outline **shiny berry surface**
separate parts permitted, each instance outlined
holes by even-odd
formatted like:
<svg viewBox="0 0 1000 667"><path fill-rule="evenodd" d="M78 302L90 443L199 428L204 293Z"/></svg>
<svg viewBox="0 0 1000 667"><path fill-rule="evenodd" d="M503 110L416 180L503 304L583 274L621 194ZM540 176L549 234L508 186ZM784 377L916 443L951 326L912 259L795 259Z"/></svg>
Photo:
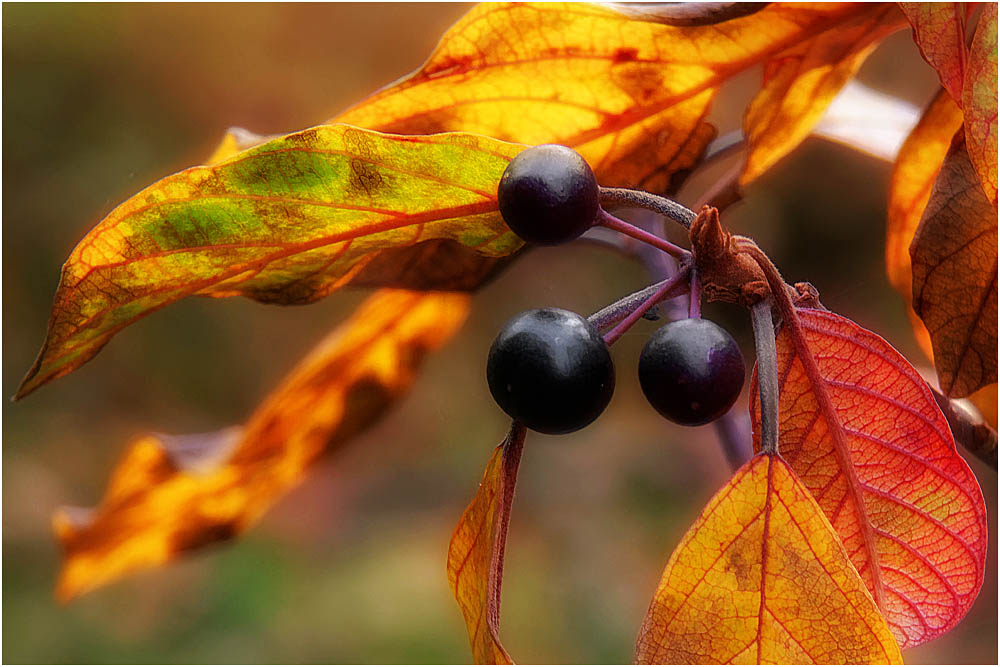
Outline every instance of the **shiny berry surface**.
<svg viewBox="0 0 1000 667"><path fill-rule="evenodd" d="M522 312L510 320L499 333L490 350L487 366L487 378L491 393L498 404L507 414L523 423L529 428L542 433L559 434L576 431L593 422L606 408L613 394L615 383L614 365L606 345L597 330L583 317L570 311L553 308L544 308Z"/></svg>
<svg viewBox="0 0 1000 667"><path fill-rule="evenodd" d="M639 377L641 387L648 401L665 418L681 425L694 426L708 423L725 414L738 398L744 382L745 366L742 354L735 340L727 331L709 320L693 318L672 322L659 329L646 344L640 356Z"/></svg>
<svg viewBox="0 0 1000 667"><path fill-rule="evenodd" d="M512 160L503 174L498 187L498 202L500 211L507 225L521 238L531 243L543 245L557 245L577 238L593 225L599 209L599 188L594 174L587 162L574 150L560 145L548 144L525 149Z"/></svg>

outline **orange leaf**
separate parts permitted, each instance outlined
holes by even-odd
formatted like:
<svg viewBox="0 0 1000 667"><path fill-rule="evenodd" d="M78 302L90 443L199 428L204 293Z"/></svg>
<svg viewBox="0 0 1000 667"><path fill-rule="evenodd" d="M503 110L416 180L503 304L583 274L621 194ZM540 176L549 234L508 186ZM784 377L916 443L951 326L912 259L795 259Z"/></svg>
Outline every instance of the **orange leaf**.
<svg viewBox="0 0 1000 667"><path fill-rule="evenodd" d="M765 664L902 664L899 648L833 529L810 494L781 458L761 455L746 463L710 502L671 556L640 632L635 659L639 664Z"/></svg>
<svg viewBox="0 0 1000 667"><path fill-rule="evenodd" d="M987 200L965 147L963 131L959 130L935 183L930 199L910 247L913 270L913 307L929 331L934 351L934 360L941 389L949 397L964 397L983 386L997 381L997 262L998 248L996 207Z"/></svg>
<svg viewBox="0 0 1000 667"><path fill-rule="evenodd" d="M989 426L995 430L997 429L998 408L998 387L997 382L984 387L970 395L968 398L978 410L983 419Z"/></svg>
<svg viewBox="0 0 1000 667"><path fill-rule="evenodd" d="M887 273L891 283L904 297L917 340L928 357L932 358L930 337L922 323L912 310L912 274L909 248L931 193L932 188L951 143L951 139L962 124L962 112L947 93L942 89L926 109L899 152L890 182L886 251Z"/></svg>
<svg viewBox="0 0 1000 667"><path fill-rule="evenodd" d="M521 453L526 433L525 427L514 421L504 442L497 446L488 464L476 495L463 514L453 534L448 550L447 573L450 587L460 607L466 622L475 664L512 664L512 660L501 644L498 636L503 560L511 507Z"/></svg>
<svg viewBox="0 0 1000 667"><path fill-rule="evenodd" d="M146 436L135 441L115 470L99 508L87 511L60 510L52 522L67 555L56 593L65 601L133 571L164 564L186 551L245 532L280 497L299 482L310 465L324 452L335 449L379 418L411 385L425 352L440 346L464 322L470 298L464 295L381 290L369 298L353 316L321 343L257 409L244 427L205 436Z"/></svg>
<svg viewBox="0 0 1000 667"><path fill-rule="evenodd" d="M765 64L763 87L747 108L744 119L744 132L748 148L746 163L739 182L745 184L757 178L807 137L831 101L855 73L880 40L905 25L902 17L893 5L872 3L845 20L837 28L818 35L778 54Z"/></svg>
<svg viewBox="0 0 1000 667"><path fill-rule="evenodd" d="M902 648L918 645L949 631L966 613L981 588L985 568L987 525L983 496L973 474L957 450L948 425L930 390L915 369L883 339L835 313L801 309L777 336L779 384L779 451L809 490L837 532ZM759 405L755 380L750 387L755 449L759 449Z"/></svg>
<svg viewBox="0 0 1000 667"><path fill-rule="evenodd" d="M860 4L816 5L772 4L758 12L713 25L679 27L638 20L594 4L522 3L485 3L475 7L444 35L435 51L420 69L389 86L337 117L337 121L402 133L429 133L451 128L529 144L552 142L570 146L581 152L594 168L602 184L632 186L660 192L666 188L671 174L693 165L715 132L703 120L714 94L727 79L801 42L839 31L857 15L873 11Z"/></svg>
<svg viewBox="0 0 1000 667"><path fill-rule="evenodd" d="M997 204L998 180L998 89L997 2L986 3L973 38L962 96L965 113L966 137L970 157L980 177L983 189L995 208Z"/></svg>
<svg viewBox="0 0 1000 667"><path fill-rule="evenodd" d="M523 147L480 136L454 134L414 137L388 135L343 125L317 127L266 142L207 167L196 167L162 179L118 206L78 244L63 267L43 349L17 391L17 399L86 363L119 331L143 317L182 298L196 294L215 297L244 296L267 303L296 304L313 302L352 281L379 250L411 246L425 240L447 240L494 259L517 251L524 243L506 227L496 207L496 187L507 164Z"/></svg>
<svg viewBox="0 0 1000 667"><path fill-rule="evenodd" d="M967 62L966 31L965 27L970 5L966 3L922 2L900 2L899 5L912 26L913 37L923 57L937 72L942 85L956 103L962 105L962 92Z"/></svg>

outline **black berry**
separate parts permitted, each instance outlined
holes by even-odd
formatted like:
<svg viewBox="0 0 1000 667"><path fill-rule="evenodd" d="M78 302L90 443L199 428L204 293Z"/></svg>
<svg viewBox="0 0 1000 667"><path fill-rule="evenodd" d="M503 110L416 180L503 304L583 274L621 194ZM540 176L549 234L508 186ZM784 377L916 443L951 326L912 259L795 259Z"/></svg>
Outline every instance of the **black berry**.
<svg viewBox="0 0 1000 667"><path fill-rule="evenodd" d="M583 157L573 150L560 145L548 144L525 149L512 160L503 174L498 187L498 202L500 211L507 225L525 241L542 245L557 245L577 238L593 225L599 209L599 188L594 173Z"/></svg>
<svg viewBox="0 0 1000 667"><path fill-rule="evenodd" d="M594 421L610 402L615 384L614 366L607 347L598 331L583 316L553 307L522 312L510 320L499 333L490 350L487 367L487 378L491 393L498 404L506 413L536 431L549 434L561 434L579 430Z"/></svg>
<svg viewBox="0 0 1000 667"><path fill-rule="evenodd" d="M705 424L720 417L734 404L740 393L744 381L745 369L743 356L735 340L727 331L711 321L698 318L673 321L656 331L642 351L639 364L639 378L642 389L650 404L664 417L678 424L693 426Z"/></svg>

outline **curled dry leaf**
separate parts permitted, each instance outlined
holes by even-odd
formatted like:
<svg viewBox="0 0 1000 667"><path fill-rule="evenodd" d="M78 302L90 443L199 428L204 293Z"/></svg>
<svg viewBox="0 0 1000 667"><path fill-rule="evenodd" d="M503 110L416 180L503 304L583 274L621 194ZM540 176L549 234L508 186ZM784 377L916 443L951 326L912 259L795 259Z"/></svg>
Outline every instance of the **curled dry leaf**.
<svg viewBox="0 0 1000 667"><path fill-rule="evenodd" d="M930 337L921 321L912 310L912 272L909 249L952 139L962 124L962 111L943 88L926 109L900 150L892 174L890 184L886 246L886 264L889 280L904 298L917 341L929 358L933 359Z"/></svg>
<svg viewBox="0 0 1000 667"><path fill-rule="evenodd" d="M962 105L962 93L968 56L966 42L966 23L971 7L970 3L926 2L899 2L900 7L912 27L913 37L923 57L937 72L942 85L956 103Z"/></svg>
<svg viewBox="0 0 1000 667"><path fill-rule="evenodd" d="M745 464L711 501L671 555L638 637L635 659L639 664L902 664L899 648L839 539L811 495L779 456L758 455Z"/></svg>
<svg viewBox="0 0 1000 667"><path fill-rule="evenodd" d="M942 391L949 397L964 397L986 385L997 382L997 263L998 247L996 207L987 199L965 147L964 133L959 130L939 173L929 201L910 247L913 276L913 307L929 331L934 352L934 361Z"/></svg>
<svg viewBox="0 0 1000 667"><path fill-rule="evenodd" d="M497 210L496 186L507 164L523 147L479 136L457 134L411 137L385 135L344 125L317 127L264 143L208 167L196 167L162 179L119 206L77 245L63 268L43 348L18 391L18 398L86 363L117 332L147 314L192 294L220 297L239 295L270 303L290 304L314 302L356 277L378 250L411 246L421 241L447 239L489 257L502 257L519 249L523 243L507 228Z"/></svg>
<svg viewBox="0 0 1000 667"><path fill-rule="evenodd" d="M603 185L637 187L653 191L665 191L673 174L694 164L715 132L703 119L717 90L727 79L803 43L837 34L858 17L873 13L863 5L801 5L773 3L754 13L713 25L677 27L637 19L598 5L546 3L484 3L474 8L445 34L435 51L421 68L336 117L338 121L395 132L429 133L451 128L529 144L558 143L576 148L589 161Z"/></svg>
<svg viewBox="0 0 1000 667"><path fill-rule="evenodd" d="M243 428L214 434L176 438L149 436L135 441L115 470L101 504L93 510L60 510L52 521L66 556L56 594L65 601L138 569L162 565L186 551L243 533L279 498L301 480L307 468L324 452L337 448L381 416L411 386L424 354L446 341L465 319L470 298L466 295L382 290L370 297L355 314L321 343L257 409Z"/></svg>
<svg viewBox="0 0 1000 667"><path fill-rule="evenodd" d="M823 32L776 55L765 63L763 87L747 107L743 123L747 146L746 163L739 182L745 184L757 178L805 139L839 91L852 77L876 45L888 35L904 26L906 22L893 3L871 3L845 17L836 29Z"/></svg>
<svg viewBox="0 0 1000 667"><path fill-rule="evenodd" d="M519 463L526 432L524 425L514 422L504 441L496 447L485 471L476 495L464 512L454 532L448 549L447 572L449 584L462 612L467 626L475 664L512 664L512 660L499 640L500 599L505 547L511 508Z"/></svg>
<svg viewBox="0 0 1000 667"><path fill-rule="evenodd" d="M786 322L778 337L780 452L813 496L842 540L853 563L878 604L902 649L918 645L947 632L965 615L982 586L987 544L987 516L982 493L971 470L957 451L947 423L929 389L917 371L883 339L833 312L801 309L793 322ZM759 403L754 381L750 387L755 450L759 450Z"/></svg>
<svg viewBox="0 0 1000 667"><path fill-rule="evenodd" d="M998 185L998 46L997 2L984 3L984 8L972 41L962 98L965 115L965 129L969 155L980 177L982 186L988 198L996 210Z"/></svg>

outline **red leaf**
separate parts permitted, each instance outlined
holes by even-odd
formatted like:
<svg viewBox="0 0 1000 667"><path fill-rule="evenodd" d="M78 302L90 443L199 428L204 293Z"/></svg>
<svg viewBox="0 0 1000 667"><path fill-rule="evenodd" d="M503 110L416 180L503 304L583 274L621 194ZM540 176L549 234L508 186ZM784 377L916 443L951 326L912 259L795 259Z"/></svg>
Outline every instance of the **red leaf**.
<svg viewBox="0 0 1000 667"><path fill-rule="evenodd" d="M915 369L883 339L835 313L800 309L777 337L780 396L780 451L819 504L838 533L902 647L913 647L945 633L966 614L982 585L987 545L986 512L982 493L971 470L958 452L947 424L930 391ZM759 404L754 381L751 391L755 447L759 451Z"/></svg>
<svg viewBox="0 0 1000 667"><path fill-rule="evenodd" d="M969 5L965 3L919 2L899 2L900 7L912 26L914 39L924 58L937 72L942 85L961 107L962 101L962 92L967 60L966 35L965 27Z"/></svg>

